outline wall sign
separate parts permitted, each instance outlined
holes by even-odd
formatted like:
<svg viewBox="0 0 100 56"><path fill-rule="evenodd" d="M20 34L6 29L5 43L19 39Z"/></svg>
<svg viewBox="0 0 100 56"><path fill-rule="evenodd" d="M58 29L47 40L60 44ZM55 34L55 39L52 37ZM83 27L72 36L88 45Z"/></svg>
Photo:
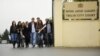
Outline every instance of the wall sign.
<svg viewBox="0 0 100 56"><path fill-rule="evenodd" d="M69 2L63 3L63 12L62 10L63 14L63 19L68 20L92 20L90 19L94 20L99 18L97 18L98 16L98 10L97 1L89 1L85 2Z"/></svg>

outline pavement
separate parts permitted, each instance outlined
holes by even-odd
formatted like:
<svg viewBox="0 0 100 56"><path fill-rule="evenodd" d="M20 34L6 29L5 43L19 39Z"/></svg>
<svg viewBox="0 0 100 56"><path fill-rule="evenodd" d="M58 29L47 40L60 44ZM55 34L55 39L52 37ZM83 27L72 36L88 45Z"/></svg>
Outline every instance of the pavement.
<svg viewBox="0 0 100 56"><path fill-rule="evenodd" d="M42 48L38 48L38 47L33 48L32 49L31 44L29 48L12 48L12 45L10 44L0 44L0 56L100 56L100 48L66 48L62 47L58 48L52 47L47 48L47 47Z"/></svg>

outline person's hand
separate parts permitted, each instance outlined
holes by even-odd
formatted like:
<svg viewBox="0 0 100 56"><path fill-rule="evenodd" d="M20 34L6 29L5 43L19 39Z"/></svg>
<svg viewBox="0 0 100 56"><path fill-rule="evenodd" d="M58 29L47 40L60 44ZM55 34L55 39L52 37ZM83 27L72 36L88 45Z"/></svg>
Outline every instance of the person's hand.
<svg viewBox="0 0 100 56"><path fill-rule="evenodd" d="M22 34L22 38L25 38L24 34L23 36Z"/></svg>
<svg viewBox="0 0 100 56"><path fill-rule="evenodd" d="M39 29L39 33L40 32L44 29Z"/></svg>

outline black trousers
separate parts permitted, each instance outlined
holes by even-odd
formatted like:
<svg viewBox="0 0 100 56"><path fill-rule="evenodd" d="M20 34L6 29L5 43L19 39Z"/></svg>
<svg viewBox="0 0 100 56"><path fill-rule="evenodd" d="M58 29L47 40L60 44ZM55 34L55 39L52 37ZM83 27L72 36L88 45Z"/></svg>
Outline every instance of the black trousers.
<svg viewBox="0 0 100 56"><path fill-rule="evenodd" d="M17 45L18 49L20 47L24 47L24 40L20 34L18 34L17 41L18 47Z"/></svg>
<svg viewBox="0 0 100 56"><path fill-rule="evenodd" d="M43 47L43 40L42 35L44 34L40 33L37 33L36 40L37 38L36 42L39 47Z"/></svg>
<svg viewBox="0 0 100 56"><path fill-rule="evenodd" d="M44 44L48 47L52 45L53 45L53 40L52 33L45 33L44 38Z"/></svg>
<svg viewBox="0 0 100 56"><path fill-rule="evenodd" d="M15 47L16 41L12 41L13 47L14 49Z"/></svg>
<svg viewBox="0 0 100 56"><path fill-rule="evenodd" d="M30 39L30 37L29 36L25 36L25 43L26 47L29 47Z"/></svg>

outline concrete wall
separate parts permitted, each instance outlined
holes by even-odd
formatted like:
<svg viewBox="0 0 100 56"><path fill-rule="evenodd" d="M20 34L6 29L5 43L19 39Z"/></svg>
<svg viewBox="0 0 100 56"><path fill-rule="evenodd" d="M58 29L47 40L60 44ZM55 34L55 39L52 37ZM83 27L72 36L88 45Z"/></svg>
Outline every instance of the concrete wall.
<svg viewBox="0 0 100 56"><path fill-rule="evenodd" d="M62 20L62 0L55 0L54 3L54 31L55 43L55 47L61 47L59 46L70 47L100 47L100 31L98 31L100 28L100 21L99 20L95 21L91 20L93 21L70 21Z"/></svg>
<svg viewBox="0 0 100 56"><path fill-rule="evenodd" d="M62 36L63 35L62 39L63 37L63 46L70 47L99 47L100 45L100 34L99 27L100 29L99 25L100 25L99 21L72 21L68 22L70 21L66 22L68 21L63 21L63 27L62 25L63 29L62 27L63 31L62 34L63 32Z"/></svg>
<svg viewBox="0 0 100 56"><path fill-rule="evenodd" d="M62 15L61 17L62 13L62 10L61 12L62 8L61 1L59 0L54 0L54 13L53 11L54 15L54 32L55 42L55 46L63 46L62 43Z"/></svg>

